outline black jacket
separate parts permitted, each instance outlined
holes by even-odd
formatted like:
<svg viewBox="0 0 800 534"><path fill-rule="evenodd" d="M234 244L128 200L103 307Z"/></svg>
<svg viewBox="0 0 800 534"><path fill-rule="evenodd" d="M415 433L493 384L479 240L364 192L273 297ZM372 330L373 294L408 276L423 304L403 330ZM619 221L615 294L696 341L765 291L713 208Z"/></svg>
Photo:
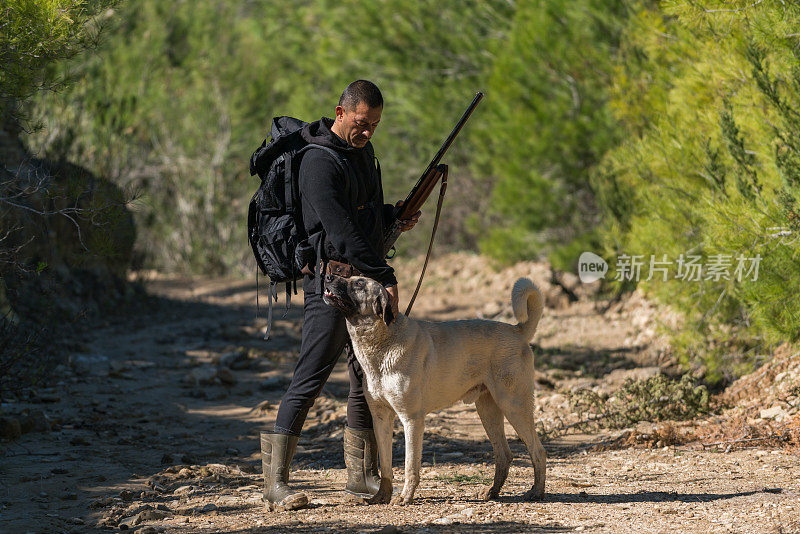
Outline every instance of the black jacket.
<svg viewBox="0 0 800 534"><path fill-rule="evenodd" d="M350 168L350 183L330 154L323 150L311 148L304 153L299 170L299 184L304 226L311 240L318 239L324 229L323 253L326 259L347 262L367 276L387 285L396 283L394 271L386 262L383 252L383 232L393 211L393 205L384 204L379 170L377 166L372 145L368 142L364 148L353 148L331 131L332 119L324 117L303 127L302 136L308 142L332 148L348 161Z"/></svg>

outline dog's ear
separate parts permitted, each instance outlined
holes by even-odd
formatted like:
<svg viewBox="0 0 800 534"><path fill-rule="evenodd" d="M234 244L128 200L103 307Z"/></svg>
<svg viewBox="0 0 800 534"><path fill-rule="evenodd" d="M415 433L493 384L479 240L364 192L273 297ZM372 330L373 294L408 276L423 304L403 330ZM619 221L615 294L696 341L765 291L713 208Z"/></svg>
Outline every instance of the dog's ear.
<svg viewBox="0 0 800 534"><path fill-rule="evenodd" d="M383 309L383 319L387 326L391 324L395 319L394 313L389 299L387 296L386 301L387 301Z"/></svg>
<svg viewBox="0 0 800 534"><path fill-rule="evenodd" d="M391 305L390 299L385 289L383 289L378 295L373 304L373 310L376 316L381 317L387 325L391 324L395 318Z"/></svg>

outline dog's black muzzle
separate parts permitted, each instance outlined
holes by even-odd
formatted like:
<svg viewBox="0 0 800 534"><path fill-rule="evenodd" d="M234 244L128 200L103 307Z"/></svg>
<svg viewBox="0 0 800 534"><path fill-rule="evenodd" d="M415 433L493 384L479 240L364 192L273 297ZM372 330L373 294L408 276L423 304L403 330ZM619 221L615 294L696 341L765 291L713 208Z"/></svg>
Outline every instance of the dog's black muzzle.
<svg viewBox="0 0 800 534"><path fill-rule="evenodd" d="M347 279L331 274L326 274L324 280L323 300L329 305L348 313L354 311L355 307L351 299L348 294L348 284Z"/></svg>

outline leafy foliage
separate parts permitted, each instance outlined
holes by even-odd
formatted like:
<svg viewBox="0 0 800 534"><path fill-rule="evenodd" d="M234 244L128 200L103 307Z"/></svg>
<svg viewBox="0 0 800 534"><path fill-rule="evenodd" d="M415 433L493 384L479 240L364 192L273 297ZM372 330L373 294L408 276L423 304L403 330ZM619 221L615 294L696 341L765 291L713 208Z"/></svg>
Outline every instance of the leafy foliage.
<svg viewBox="0 0 800 534"><path fill-rule="evenodd" d="M407 2L415 17L386 17L388 2L301 2L293 5L265 0L238 5L218 0L166 3L153 0L132 0L122 5L108 39L96 54L72 66L81 79L62 95L48 95L36 106L47 129L29 141L39 150L79 160L100 174L143 193L138 209L140 264L171 270L220 273L252 266L244 239L244 214L255 184L247 171L248 156L261 141L272 116L288 114L310 121L332 113L340 91L352 79L369 78L377 82L387 96L382 123L374 140L382 166L387 199L397 199L409 189L468 102L492 60L486 41L500 36L510 8L506 2L449 1L441 5ZM463 188L450 186L456 214L441 230L444 239L469 245L469 236L459 230L470 208L485 202L486 194L471 194L473 179L458 176ZM448 162L467 170L468 139L466 134L448 156ZM441 20L466 32L441 31ZM414 232L420 246L424 240L424 231ZM357 13L357 23L341 24Z"/></svg>
<svg viewBox="0 0 800 534"><path fill-rule="evenodd" d="M589 182L590 171L606 151L618 141L617 130L606 102L615 54L631 2L612 2L604 0L583 0L579 2L520 2L507 44L495 62L489 83L491 114L484 124L483 134L489 149L485 156L485 169L497 179L492 195L491 210L498 220L485 234L481 242L483 250L506 261L523 259L591 232L598 215L594 193Z"/></svg>
<svg viewBox="0 0 800 534"><path fill-rule="evenodd" d="M696 281L655 279L644 284L650 292L687 313L688 329L676 340L684 363L704 364L710 380L719 380L732 369L745 370L729 352L714 350L713 345L731 346L728 336L736 335L745 340L740 355L748 355L751 365L778 340L800 338L800 304L791 296L800 279L798 266L795 203L797 192L797 102L798 42L788 29L800 14L800 8L781 3L711 2L702 3L671 1L659 9L645 6L629 23L609 104L630 133L620 145L607 152L593 179L606 215L601 231L608 257L619 253L666 256L676 259L682 254L759 258L758 274L742 279L732 276L718 279L705 273Z"/></svg>
<svg viewBox="0 0 800 534"><path fill-rule="evenodd" d="M59 72L52 68L55 62L72 57L93 44L101 28L102 18L97 18L98 14L114 3L112 0L5 0L0 8L0 101L3 117L15 110L14 102L28 98L41 89L58 85L63 79Z"/></svg>
<svg viewBox="0 0 800 534"><path fill-rule="evenodd" d="M682 256L759 258L757 277L701 277L696 281L657 278L639 283L651 294L687 314L686 328L673 336L682 362L704 368L710 380L723 380L758 363L778 340L800 338L800 303L792 295L800 280L797 252L800 217L800 38L796 31L800 7L791 2L738 0L666 0L488 1L466 0L375 2L304 0L290 4L268 0L246 2L127 0L114 13L108 38L94 54L66 63L76 82L60 93L40 96L31 111L46 126L26 140L41 155L69 158L125 188L139 189L137 266L210 273L241 271L252 265L244 236L244 213L255 184L247 174L247 161L273 115L291 114L310 121L331 112L340 91L352 79L367 78L379 83L387 97L382 122L374 141L383 168L388 200L400 198L418 176L475 90L485 89L487 97L447 158L452 167L448 206L439 241L454 248L476 248L504 262L548 255L557 268L572 268L582 250L595 250L610 259L621 254L677 258ZM54 79L42 58L71 57L74 45L89 37L105 2L15 0L2 12L52 22L52 29L14 27L4 35L2 95L24 95ZM427 214L420 229L400 241L406 249L422 251ZM621 279L608 285L617 292L635 287L636 281Z"/></svg>

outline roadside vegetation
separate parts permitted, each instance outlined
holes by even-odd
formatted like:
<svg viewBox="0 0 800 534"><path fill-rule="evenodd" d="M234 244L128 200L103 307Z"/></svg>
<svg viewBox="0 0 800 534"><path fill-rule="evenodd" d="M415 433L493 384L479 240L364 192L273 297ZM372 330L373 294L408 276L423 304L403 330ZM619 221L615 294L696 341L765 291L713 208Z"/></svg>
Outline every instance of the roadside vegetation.
<svg viewBox="0 0 800 534"><path fill-rule="evenodd" d="M119 189L118 203L132 198L136 240L131 251L112 254L128 267L194 274L251 274L254 269L244 235L244 213L256 183L247 170L248 157L264 136L271 116L287 114L311 121L328 114L345 83L357 78L372 78L384 91L387 104L375 140L389 199L403 197L476 91L485 90L487 97L448 156L452 178L438 249L479 251L500 264L536 258L549 259L556 270L576 271L579 253L593 250L610 263L603 294L609 298L638 287L686 317L682 328L670 333L677 358L710 384L722 385L768 360L777 344L800 337L800 305L793 296L800 279L798 248L800 37L796 31L800 7L787 1L677 0L480 1L468 0L374 2L307 0L290 4L268 0L235 3L219 0L47 1L11 0L2 10L3 139L21 139L26 155L76 164ZM421 252L427 236L424 228L402 239L400 254ZM679 271L691 256L705 267L692 278ZM21 263L44 269L51 264L32 251ZM642 262L638 278L618 261L625 256ZM668 262L665 273L647 279L651 260ZM17 149L4 142L3 158ZM15 249L0 241L0 255ZM19 223L4 220L4 230Z"/></svg>

